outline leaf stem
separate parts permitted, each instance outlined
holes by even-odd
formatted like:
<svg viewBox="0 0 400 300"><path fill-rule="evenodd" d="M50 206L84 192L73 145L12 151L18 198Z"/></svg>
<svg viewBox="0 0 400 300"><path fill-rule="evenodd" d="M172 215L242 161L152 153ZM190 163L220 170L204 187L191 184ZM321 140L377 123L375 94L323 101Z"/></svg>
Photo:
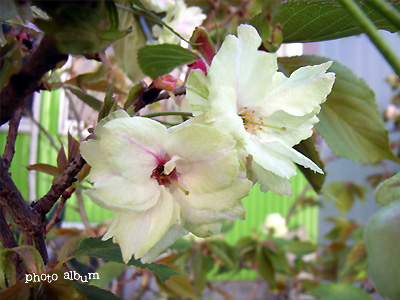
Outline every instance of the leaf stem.
<svg viewBox="0 0 400 300"><path fill-rule="evenodd" d="M372 7L395 26L399 29L400 29L400 12L394 7L391 4L384 0L370 0L365 3Z"/></svg>
<svg viewBox="0 0 400 300"><path fill-rule="evenodd" d="M149 118L161 116L169 116L173 115L180 116L193 117L192 113L188 112L161 112L157 113L153 113L144 115L141 115L141 117L145 117Z"/></svg>
<svg viewBox="0 0 400 300"><path fill-rule="evenodd" d="M391 66L397 75L400 76L400 59L385 40L379 33L377 28L374 23L370 20L358 5L352 0L340 0L343 6L352 17L354 22L366 33L372 42L378 49L387 61Z"/></svg>

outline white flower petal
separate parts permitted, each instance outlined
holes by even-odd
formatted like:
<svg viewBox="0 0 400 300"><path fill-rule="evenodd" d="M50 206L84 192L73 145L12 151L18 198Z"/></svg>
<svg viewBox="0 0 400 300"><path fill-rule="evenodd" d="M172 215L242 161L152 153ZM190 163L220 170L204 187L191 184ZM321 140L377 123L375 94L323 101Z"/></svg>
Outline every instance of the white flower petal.
<svg viewBox="0 0 400 300"><path fill-rule="evenodd" d="M103 241L113 237L113 242L118 243L121 249L124 262L128 263L133 254L136 259L141 258L147 252L157 244L173 225L180 224L179 208L173 200L170 194L163 188L161 196L157 204L152 208L143 212L115 213L113 221L105 236L104 234Z"/></svg>
<svg viewBox="0 0 400 300"><path fill-rule="evenodd" d="M285 178L278 176L262 167L257 163L253 161L251 168L252 177L254 178L254 182L258 182L260 185L260 190L265 193L271 191L278 195L291 195L291 186L289 181Z"/></svg>
<svg viewBox="0 0 400 300"><path fill-rule="evenodd" d="M110 175L103 177L97 179L94 184L95 190L89 190L86 192L92 199L95 202L100 206L107 209L115 211L138 210L145 210L151 208L156 204L160 194L160 187L156 181L148 178L146 184L135 184L123 177L110 174Z"/></svg>
<svg viewBox="0 0 400 300"><path fill-rule="evenodd" d="M272 79L273 87L265 96L266 102L262 109L261 115L269 116L276 111L282 110L292 115L301 116L308 114L325 101L327 96L331 91L335 78L334 73L325 73L332 63L333 62L327 62L319 65L302 67L292 73L289 79L281 73L276 73Z"/></svg>
<svg viewBox="0 0 400 300"><path fill-rule="evenodd" d="M189 222L185 222L185 228L191 232L196 236L198 237L205 238L220 233L222 226L222 221L218 221L218 222L206 224L193 224Z"/></svg>
<svg viewBox="0 0 400 300"><path fill-rule="evenodd" d="M244 219L245 210L240 200L247 196L252 186L251 182L245 178L235 180L231 187L211 193L189 193L189 195L185 195L179 191L175 191L174 196L181 207L183 217L186 221L197 224L211 223L221 220L229 220Z"/></svg>

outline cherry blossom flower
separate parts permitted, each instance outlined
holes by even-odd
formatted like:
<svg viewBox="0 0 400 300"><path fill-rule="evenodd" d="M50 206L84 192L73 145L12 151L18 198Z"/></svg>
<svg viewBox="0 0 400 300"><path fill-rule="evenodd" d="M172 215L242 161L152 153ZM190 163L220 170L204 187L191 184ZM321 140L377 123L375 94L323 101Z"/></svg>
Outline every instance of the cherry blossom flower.
<svg viewBox="0 0 400 300"><path fill-rule="evenodd" d="M170 130L156 121L140 117L131 117L124 111L117 111L99 123L94 130L95 139L80 143L82 155L92 168L89 176L94 188L86 192L98 205L115 212L112 224L102 239L106 240L113 237L113 241L120 245L124 261L128 262L133 254L136 259L141 258L142 262L150 262L178 238L190 231L201 238L220 232L222 220L245 219L245 209L240 200L250 192L252 184L246 177L246 171L235 149L236 142L231 136L216 128L202 125L196 125Z"/></svg>
<svg viewBox="0 0 400 300"><path fill-rule="evenodd" d="M183 0L176 0L173 6L169 6L166 15L162 20L163 21L181 35L184 39L189 39L193 32L196 26L200 25L206 17L202 12L201 8L195 6L187 7ZM153 32L154 36L158 38L159 43L171 43L176 44L180 42L180 39L172 32L168 28L162 27L159 25L155 25L153 28Z"/></svg>
<svg viewBox="0 0 400 300"><path fill-rule="evenodd" d="M238 142L238 150L246 152L253 161L249 169L249 177L255 182L260 182L262 191L272 190L275 194L291 194L289 178L296 174L296 167L293 162L304 166L322 174L321 169L309 159L291 147L311 136L313 125L319 121L316 115L320 110L320 104L324 102L332 87L335 77L334 73L325 73L331 64L331 61L320 65L302 67L297 70L288 78L282 73L277 71L277 59L276 54L257 50L261 44L261 39L255 28L249 25L240 25L238 29L238 37L229 35L214 58L205 76L201 70L194 70L189 77L187 89L187 96L195 116L188 124L199 123L220 127L231 133Z"/></svg>

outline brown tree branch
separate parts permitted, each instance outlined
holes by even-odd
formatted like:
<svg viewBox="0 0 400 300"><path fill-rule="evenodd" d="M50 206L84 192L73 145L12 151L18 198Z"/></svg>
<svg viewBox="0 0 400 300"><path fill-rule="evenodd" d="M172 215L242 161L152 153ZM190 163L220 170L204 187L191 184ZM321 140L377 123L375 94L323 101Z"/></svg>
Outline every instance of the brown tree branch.
<svg viewBox="0 0 400 300"><path fill-rule="evenodd" d="M68 55L60 53L54 44L53 39L49 36L44 36L35 52L30 56L19 72L11 76L8 84L4 87L0 93L0 126L10 120L15 111L25 103L30 95L34 92L38 84L44 75L50 70L55 68L58 63L68 59Z"/></svg>
<svg viewBox="0 0 400 300"><path fill-rule="evenodd" d="M42 257L46 264L48 260L48 256L43 235L44 227L44 216L37 213L32 209L24 199L14 183L5 167L3 159L0 156L0 205L4 206L22 234L24 244L30 245L34 245Z"/></svg>
<svg viewBox="0 0 400 300"><path fill-rule="evenodd" d="M23 103L23 105L17 109L15 113L11 119L9 123L9 127L5 149L3 155L4 164L7 171L10 168L13 157L15 153L15 145L18 132L18 129L23 112L24 111L25 103Z"/></svg>
<svg viewBox="0 0 400 300"><path fill-rule="evenodd" d="M45 234L47 234L56 223L60 222L61 218L60 220L59 216L66 202L66 200L70 198L75 190L75 188L72 188L67 190L63 193L61 198L54 215L50 221L48 223L45 230Z"/></svg>
<svg viewBox="0 0 400 300"><path fill-rule="evenodd" d="M48 193L36 202L33 202L31 206L33 209L42 215L46 215L51 209L55 203L60 197L68 187L69 187L76 181L75 177L83 167L86 163L86 162L81 155L80 155L70 162L68 166L63 172L57 180L51 187Z"/></svg>
<svg viewBox="0 0 400 300"><path fill-rule="evenodd" d="M134 112L136 113L143 108L148 105L156 102L170 98L172 96L167 92L163 92L165 93L160 94L156 97L147 99L142 97L139 97L133 104L135 108ZM172 93L176 96L182 95L186 94L186 88L187 87L183 86L175 89Z"/></svg>
<svg viewBox="0 0 400 300"><path fill-rule="evenodd" d="M9 227L2 209L0 209L0 241L6 249L7 248L11 248L18 247L18 244L10 228ZM17 277L20 278L26 273L26 269L20 257L16 254L14 254L11 258L13 262L16 267Z"/></svg>

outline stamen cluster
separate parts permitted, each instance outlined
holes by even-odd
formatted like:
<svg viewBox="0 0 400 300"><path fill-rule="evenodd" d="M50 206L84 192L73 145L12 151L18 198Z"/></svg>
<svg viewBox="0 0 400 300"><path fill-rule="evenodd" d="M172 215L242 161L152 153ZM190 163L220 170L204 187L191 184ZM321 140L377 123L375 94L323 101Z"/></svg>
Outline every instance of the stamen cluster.
<svg viewBox="0 0 400 300"><path fill-rule="evenodd" d="M238 114L243 120L244 126L247 131L254 132L261 130L262 130L262 126L264 126L263 118L258 116L256 120L255 112L254 110L250 111L249 111L248 107L244 107Z"/></svg>

